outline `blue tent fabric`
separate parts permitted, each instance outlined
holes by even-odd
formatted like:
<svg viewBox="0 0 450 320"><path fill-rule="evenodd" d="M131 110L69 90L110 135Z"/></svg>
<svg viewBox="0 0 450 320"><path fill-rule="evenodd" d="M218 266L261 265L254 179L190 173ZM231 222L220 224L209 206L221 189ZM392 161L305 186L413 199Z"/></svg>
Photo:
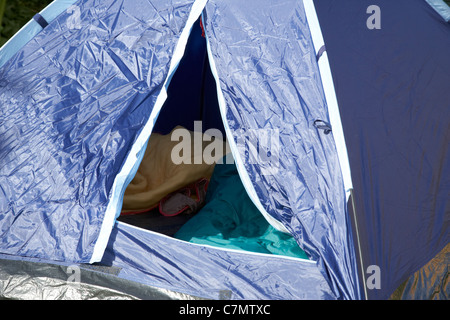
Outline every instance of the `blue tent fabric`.
<svg viewBox="0 0 450 320"><path fill-rule="evenodd" d="M175 292L211 299L383 299L449 243L449 171L450 25L426 0L350 0L343 2L324 0L314 2L325 44L323 48L313 47L318 30L311 27L311 1L164 0L58 0L39 14L49 23L44 29L33 19L16 38L0 50L0 262L13 260L67 265L97 262L118 272L115 277ZM274 227L293 236L309 259L244 252L190 243L115 221L121 210L121 198L138 167L152 130L171 130L174 123L205 119L205 129L216 127L226 133L244 188L260 212ZM349 204L333 129L315 124L331 123L319 61L329 60L349 158L353 188ZM380 268L381 288L362 288L371 265ZM380 7L381 29L367 29L368 6ZM250 144L268 132L275 134L275 145ZM205 38L194 37L201 31L198 24L192 26L202 11ZM254 157L259 147L267 157Z"/></svg>
<svg viewBox="0 0 450 320"><path fill-rule="evenodd" d="M209 299L273 299L296 300L300 299L313 300L333 300L338 299L313 261L265 254L257 254L234 250L226 250L210 246L197 245L131 226L124 223L118 222L114 227L101 264L121 269L120 277L160 288L181 292Z"/></svg>
<svg viewBox="0 0 450 320"><path fill-rule="evenodd" d="M341 2L322 0L315 3L326 45L340 109L352 173L355 208L359 229L364 273L371 264L380 268L381 288L368 290L368 297L374 299L387 299L395 288L438 253L450 240L449 226L450 220L450 148L449 144L450 102L450 26L425 1L415 0L383 1L363 1L357 0ZM370 5L378 5L381 13L381 30L371 30L365 27L370 14L365 14Z"/></svg>
<svg viewBox="0 0 450 320"><path fill-rule="evenodd" d="M231 134L236 141L243 135L258 134L254 129L279 132L279 154L267 172L261 170L267 163L255 162L246 148L241 148L237 156L242 158L259 199L268 213L284 224L302 247L304 251L320 264L325 277L329 277L336 294L342 298L359 298L355 253L350 243L351 238L346 208L345 194L339 162L332 134L327 135L313 125L315 120L329 121L328 111L309 27L302 2L290 1L275 4L270 1L212 1L208 2L204 15L206 32L216 66L221 90L226 104L226 121L229 126Z"/></svg>
<svg viewBox="0 0 450 320"><path fill-rule="evenodd" d="M115 175L120 169L149 115L167 76L173 51L190 12L193 1L176 1L169 3L165 1L103 1L100 5L96 0L77 1L75 10L67 10L61 14L8 61L0 70L0 169L1 203L0 250L4 253L72 261L89 262L103 221Z"/></svg>

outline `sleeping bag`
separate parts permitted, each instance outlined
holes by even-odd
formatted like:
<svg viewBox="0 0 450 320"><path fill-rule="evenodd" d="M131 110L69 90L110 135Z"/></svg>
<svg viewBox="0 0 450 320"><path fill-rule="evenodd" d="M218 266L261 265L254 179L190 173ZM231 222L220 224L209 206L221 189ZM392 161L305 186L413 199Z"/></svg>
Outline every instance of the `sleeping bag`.
<svg viewBox="0 0 450 320"><path fill-rule="evenodd" d="M201 141L201 148L195 148L194 132L177 125L169 134L165 135L154 133L150 136L149 142L142 161L134 178L128 186L124 194L122 212L123 214L145 212L154 208L158 205L163 198L170 194L195 183L199 183L204 179L209 179L213 171L214 165L222 156L219 154L213 163L206 163L203 158L203 151L211 142L211 138ZM183 163L175 164L171 157L175 147L181 143L177 140L173 140L172 133L178 129L183 129L190 135L189 144L192 150L189 163ZM223 144L226 151L225 142L219 140L215 143Z"/></svg>
<svg viewBox="0 0 450 320"><path fill-rule="evenodd" d="M250 199L241 181L235 164L218 164L215 167L207 190L205 206L193 217L175 234L176 238L194 243L262 253L282 255L307 259L309 258L298 245L295 239L290 235L277 230L269 224Z"/></svg>

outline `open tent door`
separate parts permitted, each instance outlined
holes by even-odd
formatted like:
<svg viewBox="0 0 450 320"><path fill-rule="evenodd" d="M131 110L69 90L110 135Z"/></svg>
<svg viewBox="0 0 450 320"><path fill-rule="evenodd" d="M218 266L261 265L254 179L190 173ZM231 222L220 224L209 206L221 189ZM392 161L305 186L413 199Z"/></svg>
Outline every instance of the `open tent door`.
<svg viewBox="0 0 450 320"><path fill-rule="evenodd" d="M292 235L305 252L311 257L338 298L357 298L360 294L358 290L356 266L346 208L347 197L333 135L315 124L319 121L325 124L329 123L327 100L322 87L321 74L317 64L317 50L314 46L305 10L302 3L292 3L277 7L277 11L271 13L271 22L280 26L276 29L271 27L266 30L261 27L269 23L265 10L270 10L270 3L255 11L256 3L249 3L247 8L238 3L230 2L226 5L219 2L209 1L203 13L203 23L208 46L208 58L217 88L218 102L226 134L240 178L251 200L260 212L277 230ZM274 133L276 145L271 146L272 157L258 158L248 145L242 143L242 136L256 142L267 132ZM117 258L121 240L114 239L103 263ZM162 249L156 240L148 241L144 247L153 252L163 250L165 258L168 250ZM132 231L117 231L117 235L126 243L130 240ZM174 246L180 246L172 252L179 252L186 244L169 241ZM189 263L189 259L180 263L186 264L190 270L200 270ZM132 261L131 254L114 261ZM298 38L304 39L308 46L299 46ZM189 246L190 251L199 253L200 248ZM164 126L159 118L154 128ZM145 233L145 237L158 237L151 233ZM159 250L147 248L149 242ZM177 72L182 72L183 65L182 61ZM256 26L246 30L245 24ZM119 223L119 229L127 227ZM290 16L289 24L284 20ZM173 80L180 76L175 73ZM229 26L234 26L231 33Z"/></svg>
<svg viewBox="0 0 450 320"><path fill-rule="evenodd" d="M277 221L294 236L305 251L315 261L334 292L340 298L354 299L360 297L354 248L346 204L346 195L340 161L333 134L316 123L330 124L330 119L327 98L324 90L318 62L320 49L315 46L310 25L315 18L302 2L288 2L274 5L271 1L248 2L229 1L225 4L220 1L209 1L204 12L205 28L208 40L208 51L218 87L219 102L232 149L244 184L249 181L248 193L255 198L260 210ZM239 147L239 137L257 135L263 131L277 131L279 151L272 162L253 161L252 154Z"/></svg>
<svg viewBox="0 0 450 320"><path fill-rule="evenodd" d="M307 259L306 254L300 248L295 239L275 220L275 227L269 223L271 216L267 220L250 198L239 174L233 157L225 140L226 135L218 102L216 83L210 67L205 34L199 19L193 26L184 54L171 80L168 90L168 96L157 119L144 156L136 175L125 191L121 215L117 220L145 229L161 233L191 242L228 248L247 250L254 252L278 254ZM178 160L181 153L186 153L189 157Z"/></svg>

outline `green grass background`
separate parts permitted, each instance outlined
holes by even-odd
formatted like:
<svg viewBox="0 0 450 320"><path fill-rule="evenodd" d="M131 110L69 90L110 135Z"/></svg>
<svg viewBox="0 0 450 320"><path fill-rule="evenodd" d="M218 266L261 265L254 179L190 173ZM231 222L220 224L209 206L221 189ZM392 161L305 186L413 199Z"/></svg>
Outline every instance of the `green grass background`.
<svg viewBox="0 0 450 320"><path fill-rule="evenodd" d="M11 37L24 25L33 17L35 13L39 12L49 4L53 1L51 0L0 0L0 47Z"/></svg>

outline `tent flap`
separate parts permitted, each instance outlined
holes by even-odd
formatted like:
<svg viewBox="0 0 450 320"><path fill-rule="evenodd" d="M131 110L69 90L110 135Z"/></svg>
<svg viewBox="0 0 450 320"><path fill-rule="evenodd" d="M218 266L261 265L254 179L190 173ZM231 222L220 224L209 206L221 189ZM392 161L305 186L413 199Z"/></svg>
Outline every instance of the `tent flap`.
<svg viewBox="0 0 450 320"><path fill-rule="evenodd" d="M120 268L119 278L136 281L149 286L208 299L248 299L252 300L269 299L274 300L283 299L287 300L306 299L336 300L336 296L315 263L306 259L302 259L265 254L246 252L242 250L233 250L204 245L193 244L119 222L114 226L109 243L101 262L102 265Z"/></svg>
<svg viewBox="0 0 450 320"><path fill-rule="evenodd" d="M173 52L191 11L193 1L103 1L83 0L69 7L6 62L0 70L0 180L0 251L4 253L61 260L86 262L90 260L101 228L115 178L147 121L168 74Z"/></svg>
<svg viewBox="0 0 450 320"><path fill-rule="evenodd" d="M326 134L313 123L318 120L330 123L327 105L308 23L302 1L288 1L275 4L271 1L208 1L204 17L212 70L218 84L219 102L228 138L239 173L250 196L260 210L281 223L297 240L302 249L318 262L337 296L356 299L359 295L355 270L356 266L353 249L348 240L351 236L347 228L346 197L333 134Z"/></svg>

